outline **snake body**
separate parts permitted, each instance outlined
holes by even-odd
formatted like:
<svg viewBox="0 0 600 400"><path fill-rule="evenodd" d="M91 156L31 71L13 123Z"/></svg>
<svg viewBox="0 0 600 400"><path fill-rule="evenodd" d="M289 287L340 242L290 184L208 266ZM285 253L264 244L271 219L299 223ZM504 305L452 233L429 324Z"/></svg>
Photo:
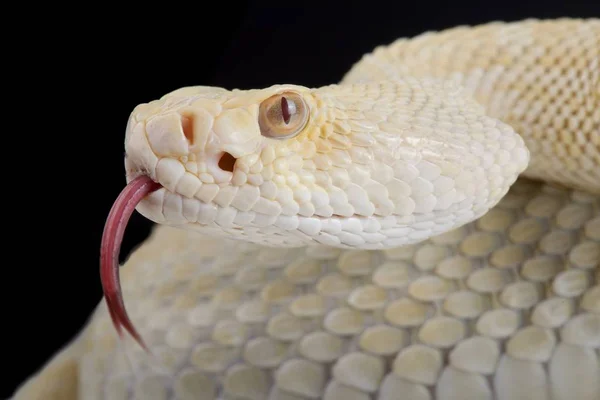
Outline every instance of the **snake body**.
<svg viewBox="0 0 600 400"><path fill-rule="evenodd" d="M402 39L375 49L356 63L338 84L313 89L295 85L277 85L259 90L232 90L204 87L183 88L133 110L125 138L127 180L146 174L162 186L139 203L138 211L158 224L150 238L131 254L121 271L125 306L150 351L146 352L130 336L118 337L103 301L79 337L18 389L15 399L364 399L507 399L600 400L600 19L564 19L461 26ZM280 103L279 114L263 113L262 105L283 94L294 100L292 113ZM297 129L280 130L263 119L280 116Z"/></svg>

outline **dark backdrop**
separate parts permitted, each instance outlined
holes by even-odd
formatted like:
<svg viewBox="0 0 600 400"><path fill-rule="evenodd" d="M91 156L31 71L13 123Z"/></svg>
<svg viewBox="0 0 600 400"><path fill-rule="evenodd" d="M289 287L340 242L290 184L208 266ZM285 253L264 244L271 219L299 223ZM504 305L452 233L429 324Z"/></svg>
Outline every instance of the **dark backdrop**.
<svg viewBox="0 0 600 400"><path fill-rule="evenodd" d="M285 83L319 86L336 82L362 54L379 44L389 43L396 38L463 24L473 24L496 20L516 20L529 17L552 18L565 16L580 17L600 16L598 1L510 0L469 1L453 0L332 2L318 1L239 2L211 0L190 5L178 2L124 4L118 8L103 8L95 4L81 4L48 16L48 29L39 33L45 55L37 57L35 67L52 71L45 79L55 86L51 92L34 91L37 106L51 112L38 136L45 143L31 162L37 181L28 187L30 195L23 199L29 221L19 221L18 244L9 239L7 253L19 257L3 266L17 276L15 283L4 285L3 346L17 351L3 364L10 367L8 379L3 378L2 398L10 395L18 384L35 371L78 332L101 297L98 266L100 240L105 219L114 200L124 185L123 152L124 129L128 115L135 105L157 98L174 89L189 85L211 85L229 88L253 88ZM138 214L134 214L125 235L121 260L148 235L151 224ZM29 114L23 125L39 128L37 115Z"/></svg>

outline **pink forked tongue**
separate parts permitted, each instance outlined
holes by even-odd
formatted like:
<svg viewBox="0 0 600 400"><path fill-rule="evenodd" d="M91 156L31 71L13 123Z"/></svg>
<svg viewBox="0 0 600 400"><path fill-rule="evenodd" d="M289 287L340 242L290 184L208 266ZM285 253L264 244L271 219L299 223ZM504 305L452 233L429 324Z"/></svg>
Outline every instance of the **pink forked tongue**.
<svg viewBox="0 0 600 400"><path fill-rule="evenodd" d="M138 203L148 194L158 189L161 186L146 176L142 175L131 181L120 194L113 205L106 221L101 243L100 272L102 285L109 313L118 334L122 337L123 326L144 349L148 350L141 337L130 320L125 309L119 277L119 252L126 226Z"/></svg>

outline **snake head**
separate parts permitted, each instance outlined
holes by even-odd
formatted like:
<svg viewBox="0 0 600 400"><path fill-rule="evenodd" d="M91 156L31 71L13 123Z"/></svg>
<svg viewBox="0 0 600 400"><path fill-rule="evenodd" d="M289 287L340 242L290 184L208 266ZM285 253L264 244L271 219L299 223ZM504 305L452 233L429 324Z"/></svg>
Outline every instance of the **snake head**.
<svg viewBox="0 0 600 400"><path fill-rule="evenodd" d="M125 312L118 275L119 247L128 218L135 209L154 222L271 246L296 246L318 244L347 248L382 249L414 243L461 226L479 217L500 200L527 165L529 154L522 139L508 126L485 115L483 108L451 83L407 78L386 82L334 85L313 89L296 85L276 85L262 90L229 90L207 87L189 87L174 91L155 101L135 107L128 122L125 141L127 185L115 203L107 220L101 250L101 273L104 292L110 314L119 333L123 327L144 345Z"/></svg>
<svg viewBox="0 0 600 400"><path fill-rule="evenodd" d="M340 247L383 248L413 243L452 229L474 220L496 204L528 164L529 154L521 138L509 126L487 116L479 105L450 82L407 78L389 82L343 84L313 89L296 85L276 85L262 90L229 90L207 87L188 87L174 91L155 101L140 105L134 110L128 124L125 142L127 181L145 174L161 187L147 196L138 204L137 210L152 221L268 245L291 246L318 243Z"/></svg>

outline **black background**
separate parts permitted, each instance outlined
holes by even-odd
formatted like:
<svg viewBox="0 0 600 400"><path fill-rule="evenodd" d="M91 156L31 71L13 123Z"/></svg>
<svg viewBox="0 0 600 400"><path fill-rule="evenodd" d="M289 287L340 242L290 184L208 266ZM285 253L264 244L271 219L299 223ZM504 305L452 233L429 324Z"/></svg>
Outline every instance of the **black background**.
<svg viewBox="0 0 600 400"><path fill-rule="evenodd" d="M21 123L34 129L37 139L25 132L22 140L38 155L22 154L18 148L11 150L34 170L35 182L25 183L26 189L8 187L9 195L18 199L14 207L16 222L10 222L6 234L15 235L6 242L5 254L15 254L15 261L5 260L4 268L17 278L4 282L2 294L5 314L2 318L4 348L15 352L2 362L10 367L9 376L4 376L1 398L9 396L18 384L34 372L77 333L101 298L98 264L100 240L105 219L114 200L124 185L123 150L124 129L129 112L139 103L155 99L172 90L189 85L209 85L229 88L257 88L279 83L295 83L313 87L337 82L362 54L402 36L412 36L428 30L437 30L461 24L475 24L495 20L513 21L525 18L600 17L599 1L502 0L476 1L350 1L337 3L320 1L239 2L214 0L187 4L176 2L125 4L112 8L91 4L56 9L47 18L48 28L38 32L40 48L31 67L44 72L33 85L43 80L54 87L50 90L33 89L28 95L45 119L41 130L37 114L29 113ZM150 222L135 213L125 234L121 260L149 234Z"/></svg>

